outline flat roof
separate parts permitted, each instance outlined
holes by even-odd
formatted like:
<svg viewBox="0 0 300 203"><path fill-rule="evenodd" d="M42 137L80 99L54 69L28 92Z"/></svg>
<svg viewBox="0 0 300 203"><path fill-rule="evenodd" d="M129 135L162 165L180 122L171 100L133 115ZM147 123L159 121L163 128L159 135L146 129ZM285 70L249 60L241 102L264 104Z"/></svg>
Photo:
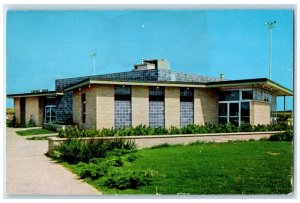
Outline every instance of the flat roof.
<svg viewBox="0 0 300 203"><path fill-rule="evenodd" d="M128 85L151 86L155 86L178 87L187 87L210 88L216 88L233 87L231 88L242 86L258 87L273 92L278 96L293 96L293 91L273 81L266 78L260 78L240 80L228 80L212 82L203 83L199 82L189 82L167 81L149 81L127 80L105 79L88 78L84 80L77 83L66 88L65 91L71 91L81 87L93 84L101 84L124 85Z"/></svg>
<svg viewBox="0 0 300 203"><path fill-rule="evenodd" d="M219 81L215 82L210 82L206 83L206 86L209 88L213 88L230 87L241 86L245 85L262 88L272 92L276 93L277 96L293 96L293 91L269 79L265 78L254 78L254 79L234 80Z"/></svg>
<svg viewBox="0 0 300 203"><path fill-rule="evenodd" d="M89 85L94 84L103 84L122 85L129 85L148 86L157 86L176 87L200 87L205 88L205 83L186 82L170 81L148 81L130 80L126 80L106 79L91 79L89 78L80 82L65 88L65 91L71 91L78 88Z"/></svg>
<svg viewBox="0 0 300 203"><path fill-rule="evenodd" d="M54 96L61 95L65 94L61 91L47 91L43 92L36 92L26 93L12 94L8 94L7 97L10 98L25 97L33 97L48 96Z"/></svg>

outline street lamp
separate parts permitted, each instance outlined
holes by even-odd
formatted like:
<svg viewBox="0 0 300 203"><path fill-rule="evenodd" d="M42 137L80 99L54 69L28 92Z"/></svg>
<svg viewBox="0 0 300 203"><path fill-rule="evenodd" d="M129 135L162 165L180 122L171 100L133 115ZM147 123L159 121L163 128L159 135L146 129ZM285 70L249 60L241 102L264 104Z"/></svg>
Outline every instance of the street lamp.
<svg viewBox="0 0 300 203"><path fill-rule="evenodd" d="M272 21L265 23L265 24L269 30L270 32L269 31L270 35L270 46L269 61L269 79L271 79L272 62L272 29L275 27L276 21Z"/></svg>
<svg viewBox="0 0 300 203"><path fill-rule="evenodd" d="M94 60L94 76L95 74L95 60L97 53L96 52L92 52L91 54Z"/></svg>

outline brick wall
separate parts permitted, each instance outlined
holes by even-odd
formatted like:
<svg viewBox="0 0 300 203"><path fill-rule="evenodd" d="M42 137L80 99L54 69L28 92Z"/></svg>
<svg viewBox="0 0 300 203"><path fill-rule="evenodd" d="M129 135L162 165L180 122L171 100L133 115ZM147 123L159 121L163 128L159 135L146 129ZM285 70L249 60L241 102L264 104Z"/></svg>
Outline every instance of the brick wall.
<svg viewBox="0 0 300 203"><path fill-rule="evenodd" d="M132 126L134 127L140 124L149 125L149 88L144 86L132 86Z"/></svg>
<svg viewBox="0 0 300 203"><path fill-rule="evenodd" d="M16 120L16 121L19 125L21 122L21 118L20 103L20 99L18 98L14 98L14 109Z"/></svg>
<svg viewBox="0 0 300 203"><path fill-rule="evenodd" d="M270 105L268 102L252 101L250 105L250 124L254 125L261 124L269 124L271 123L270 112Z"/></svg>
<svg viewBox="0 0 300 203"><path fill-rule="evenodd" d="M73 123L79 125L79 128L88 129L96 129L96 103L96 99L97 89L94 87L87 87L73 94L73 103L72 105L74 110L73 113ZM82 121L82 94L86 94L86 121L84 124Z"/></svg>
<svg viewBox="0 0 300 203"><path fill-rule="evenodd" d="M114 102L115 104L114 97L114 86L112 85L101 85L97 86L97 92L96 107L97 105L96 113L97 117L96 118L96 124L98 129L105 128L109 128L114 127Z"/></svg>
<svg viewBox="0 0 300 203"><path fill-rule="evenodd" d="M27 124L32 116L33 121L35 122L36 126L42 126L42 118L43 120L42 113L42 108L39 101L39 97L27 97L26 100L25 114L26 118L26 122Z"/></svg>
<svg viewBox="0 0 300 203"><path fill-rule="evenodd" d="M216 124L218 123L218 116L217 99L217 95L216 91L212 90L209 90L201 88L195 88L194 91L194 123L197 124L203 124L207 123Z"/></svg>
<svg viewBox="0 0 300 203"><path fill-rule="evenodd" d="M166 87L165 90L165 126L166 128L170 128L172 126L180 127L180 88L176 87Z"/></svg>

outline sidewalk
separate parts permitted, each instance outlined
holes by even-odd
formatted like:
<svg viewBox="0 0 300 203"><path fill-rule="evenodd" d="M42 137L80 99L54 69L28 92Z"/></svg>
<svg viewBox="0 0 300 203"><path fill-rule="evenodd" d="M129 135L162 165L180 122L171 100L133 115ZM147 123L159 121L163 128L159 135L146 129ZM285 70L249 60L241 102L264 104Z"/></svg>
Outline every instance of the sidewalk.
<svg viewBox="0 0 300 203"><path fill-rule="evenodd" d="M23 137L16 135L14 128L6 128L7 132L6 133L6 194L9 198L15 195L98 195L102 194L86 183L81 180L75 175L60 165L55 163L43 154L47 152L48 144L47 140L31 141L26 139L27 135Z"/></svg>

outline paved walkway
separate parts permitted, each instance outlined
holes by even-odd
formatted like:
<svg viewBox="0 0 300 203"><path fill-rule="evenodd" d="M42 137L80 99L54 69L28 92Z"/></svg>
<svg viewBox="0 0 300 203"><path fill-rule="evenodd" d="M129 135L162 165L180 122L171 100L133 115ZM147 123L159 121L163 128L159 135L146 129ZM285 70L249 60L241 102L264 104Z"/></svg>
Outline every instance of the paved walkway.
<svg viewBox="0 0 300 203"><path fill-rule="evenodd" d="M47 140L34 141L26 140L26 137L16 136L15 129L7 128L6 139L6 193L8 197L16 195L98 195L102 194L86 183L81 180L75 175L60 165L55 163L49 158L44 155L48 149L48 144Z"/></svg>

